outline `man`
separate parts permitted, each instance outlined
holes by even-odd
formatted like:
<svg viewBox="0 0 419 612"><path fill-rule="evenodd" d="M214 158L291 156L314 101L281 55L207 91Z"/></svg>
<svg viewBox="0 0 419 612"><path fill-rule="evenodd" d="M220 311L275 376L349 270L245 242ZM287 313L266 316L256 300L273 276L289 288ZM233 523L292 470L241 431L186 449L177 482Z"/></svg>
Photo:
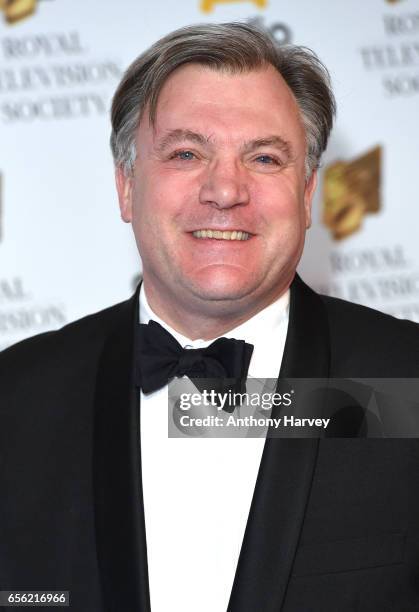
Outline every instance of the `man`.
<svg viewBox="0 0 419 612"><path fill-rule="evenodd" d="M112 107L112 145L122 219L132 224L143 264L143 283L131 300L6 350L1 358L2 537L0 541L0 588L4 590L69 590L73 609L80 611L144 611L155 610L227 610L231 612L310 612L419 610L419 471L419 446L416 440L294 439L188 441L167 439L167 379L215 364L208 357L216 338L236 338L248 376L281 377L415 377L419 370L419 327L358 306L315 294L295 275L310 218L319 162L332 125L334 103L326 70L312 53L296 47L278 48L268 35L252 26L233 23L184 27L160 40L130 66L117 90ZM179 354L165 379L165 358L155 352L165 344Z"/></svg>

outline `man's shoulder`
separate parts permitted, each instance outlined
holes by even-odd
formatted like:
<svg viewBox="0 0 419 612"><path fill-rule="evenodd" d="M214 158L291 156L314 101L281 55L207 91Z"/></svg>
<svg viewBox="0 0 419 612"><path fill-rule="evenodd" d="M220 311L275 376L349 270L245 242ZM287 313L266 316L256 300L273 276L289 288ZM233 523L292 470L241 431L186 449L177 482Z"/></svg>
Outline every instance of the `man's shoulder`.
<svg viewBox="0 0 419 612"><path fill-rule="evenodd" d="M43 333L23 340L7 348L0 353L0 377L6 376L17 367L22 373L29 369L40 370L40 368L55 369L62 367L69 360L81 363L99 352L104 342L111 332L121 319L125 319L130 316L132 305L132 299L130 299L84 317L68 324L60 329Z"/></svg>
<svg viewBox="0 0 419 612"><path fill-rule="evenodd" d="M419 324L409 320L400 319L367 306L362 305L347 301L342 299L319 294L319 296L325 305L330 319L335 324L342 325L349 329L355 326L359 329L371 330L371 332L380 332L384 330L390 333L413 335L411 336L419 342Z"/></svg>
<svg viewBox="0 0 419 612"><path fill-rule="evenodd" d="M373 361L387 367L390 363L394 376L415 375L419 376L419 324L408 320L399 319L366 306L360 305L337 298L320 295L327 312L328 317L332 351L339 352L340 356L345 355L345 360L358 359L369 364Z"/></svg>

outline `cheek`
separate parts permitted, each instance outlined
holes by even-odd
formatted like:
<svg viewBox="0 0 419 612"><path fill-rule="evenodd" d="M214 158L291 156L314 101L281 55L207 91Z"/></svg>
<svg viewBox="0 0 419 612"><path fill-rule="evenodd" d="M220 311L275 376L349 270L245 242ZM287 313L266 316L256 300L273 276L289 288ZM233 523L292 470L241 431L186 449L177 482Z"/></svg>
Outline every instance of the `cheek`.
<svg viewBox="0 0 419 612"><path fill-rule="evenodd" d="M159 228L159 223L160 215L157 209L155 196L151 188L152 184L140 177L136 181L133 191L133 218L132 225L139 252L143 260L148 260L153 254L153 250L157 250L157 240L160 233Z"/></svg>
<svg viewBox="0 0 419 612"><path fill-rule="evenodd" d="M276 194L275 200L271 199L274 203L272 204L262 212L268 231L268 238L265 244L266 252L270 253L272 257L276 258L282 254L284 256L288 253L300 248L304 241L306 226L306 213L303 201L298 199L297 195L286 190L282 190L282 192Z"/></svg>
<svg viewBox="0 0 419 612"><path fill-rule="evenodd" d="M256 182L252 185L251 193L255 202L259 202L261 209L268 207L271 209L276 209L279 214L286 216L295 205L303 199L303 189L293 168L288 169L279 174L273 175L260 176Z"/></svg>
<svg viewBox="0 0 419 612"><path fill-rule="evenodd" d="M152 181L145 181L136 189L133 219L133 227L138 249L143 260L151 267L158 265L166 267L179 258L182 254L183 249L179 243L179 231L177 223L177 219L182 209L177 203L176 191L166 189L166 185L162 186Z"/></svg>
<svg viewBox="0 0 419 612"><path fill-rule="evenodd" d="M162 228L167 228L176 224L176 220L183 215L190 206L191 202L196 203L196 186L189 177L174 173L158 173L151 171L138 178L134 196L134 200L137 211L137 217Z"/></svg>
<svg viewBox="0 0 419 612"><path fill-rule="evenodd" d="M147 233L152 232L157 229L160 222L164 214L163 206L162 204L165 200L164 196L156 182L140 176L136 181L135 187L133 191L133 214L136 233L140 234L146 239Z"/></svg>
<svg viewBox="0 0 419 612"><path fill-rule="evenodd" d="M305 223L305 210L302 198L294 191L292 191L285 186L273 192L265 193L259 200L261 203L259 207L260 213L271 228L275 227L277 231L285 231L289 228L299 226L301 222Z"/></svg>

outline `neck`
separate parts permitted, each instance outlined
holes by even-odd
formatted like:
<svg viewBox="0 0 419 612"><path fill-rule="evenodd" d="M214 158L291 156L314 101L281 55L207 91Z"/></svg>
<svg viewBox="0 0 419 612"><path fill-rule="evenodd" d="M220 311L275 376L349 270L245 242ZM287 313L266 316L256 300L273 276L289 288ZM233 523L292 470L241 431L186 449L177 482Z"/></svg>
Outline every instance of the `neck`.
<svg viewBox="0 0 419 612"><path fill-rule="evenodd" d="M161 299L162 293L156 292L152 285L147 284L144 278L144 287L149 305L152 311L169 326L184 336L192 340L200 339L209 340L219 337L242 324L270 305L280 297L288 290L290 283L280 291L275 292L264 299L252 304L252 306L235 303L233 308L231 302L217 302L217 312L208 313L208 301L205 301L205 307L201 304L196 305L192 303L185 304Z"/></svg>

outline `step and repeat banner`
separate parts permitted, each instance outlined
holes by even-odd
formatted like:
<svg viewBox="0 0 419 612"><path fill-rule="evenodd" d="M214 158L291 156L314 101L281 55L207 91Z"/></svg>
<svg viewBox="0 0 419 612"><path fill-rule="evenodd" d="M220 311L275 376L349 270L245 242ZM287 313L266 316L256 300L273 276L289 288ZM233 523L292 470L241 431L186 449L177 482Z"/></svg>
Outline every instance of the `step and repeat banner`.
<svg viewBox="0 0 419 612"><path fill-rule="evenodd" d="M111 97L125 68L142 50L171 30L189 23L240 20L256 23L270 31L280 44L295 43L314 49L331 72L338 105L337 123L321 168L319 187L314 204L313 225L308 233L306 250L299 269L305 281L321 292L351 300L401 317L419 321L419 199L418 195L419 153L419 0L349 0L333 3L328 0L153 0L0 0L0 348L42 331L49 330L129 297L138 279L140 265L130 227L120 221L109 144L109 109Z"/></svg>

